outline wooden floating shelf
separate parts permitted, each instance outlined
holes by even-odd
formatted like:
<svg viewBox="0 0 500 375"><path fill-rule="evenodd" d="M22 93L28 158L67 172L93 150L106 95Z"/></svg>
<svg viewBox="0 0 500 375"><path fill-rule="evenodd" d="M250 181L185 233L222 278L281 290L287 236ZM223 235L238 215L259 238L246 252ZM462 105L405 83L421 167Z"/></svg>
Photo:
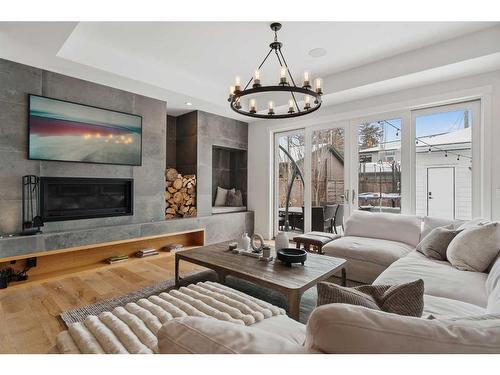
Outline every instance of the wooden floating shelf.
<svg viewBox="0 0 500 375"><path fill-rule="evenodd" d="M133 262L167 258L173 255L168 251L159 250L169 244L179 243L186 249L203 246L205 241L205 234L204 229L181 232L102 243L28 254L0 259L0 269L10 267L19 272L25 267L28 258L37 258L37 266L28 271L28 280L10 283L9 287L24 285L35 282L42 282L80 272L112 267L122 266ZM145 248L153 248L159 251L159 255L148 257L136 258L135 252ZM104 262L108 257L127 254L130 258L125 262L110 264Z"/></svg>

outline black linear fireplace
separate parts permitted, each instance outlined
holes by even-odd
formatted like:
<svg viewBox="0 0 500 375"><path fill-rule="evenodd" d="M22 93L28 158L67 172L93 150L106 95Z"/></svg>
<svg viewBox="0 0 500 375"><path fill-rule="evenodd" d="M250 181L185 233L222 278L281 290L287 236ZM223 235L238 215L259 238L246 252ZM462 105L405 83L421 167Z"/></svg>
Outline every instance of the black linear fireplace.
<svg viewBox="0 0 500 375"><path fill-rule="evenodd" d="M44 222L94 218L103 217L133 215L133 179L103 178L77 178L55 177L40 177L40 213Z"/></svg>

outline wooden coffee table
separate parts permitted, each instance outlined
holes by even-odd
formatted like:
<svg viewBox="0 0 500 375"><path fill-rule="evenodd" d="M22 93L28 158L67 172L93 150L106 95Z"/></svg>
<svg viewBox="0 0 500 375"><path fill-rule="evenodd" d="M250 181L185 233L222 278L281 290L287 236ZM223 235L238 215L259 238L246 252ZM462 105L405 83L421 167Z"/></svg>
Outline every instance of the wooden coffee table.
<svg viewBox="0 0 500 375"><path fill-rule="evenodd" d="M224 283L226 275L231 275L280 292L286 296L288 301L288 315L295 320L299 320L299 310L301 297L304 292L318 283L332 276L343 267L346 260L317 254L308 253L307 259L304 266L298 265L287 267L279 261L264 262L259 259L226 251L228 246L227 242L192 249L178 251L175 255L175 283L178 288L180 284L179 263L182 260L212 269L218 274L219 282Z"/></svg>

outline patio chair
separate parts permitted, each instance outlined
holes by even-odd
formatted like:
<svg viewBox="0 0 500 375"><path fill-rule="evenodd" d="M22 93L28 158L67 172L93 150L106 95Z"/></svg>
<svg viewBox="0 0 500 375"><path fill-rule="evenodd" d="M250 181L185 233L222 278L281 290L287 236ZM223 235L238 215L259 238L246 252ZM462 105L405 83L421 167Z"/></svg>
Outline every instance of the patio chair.
<svg viewBox="0 0 500 375"><path fill-rule="evenodd" d="M278 224L280 232L281 231L285 229L285 217L280 214L278 220Z"/></svg>
<svg viewBox="0 0 500 375"><path fill-rule="evenodd" d="M312 210L312 218L311 227L312 231L327 232L331 231L331 220L333 216L327 219L326 211L326 207L320 206L315 206L311 208Z"/></svg>

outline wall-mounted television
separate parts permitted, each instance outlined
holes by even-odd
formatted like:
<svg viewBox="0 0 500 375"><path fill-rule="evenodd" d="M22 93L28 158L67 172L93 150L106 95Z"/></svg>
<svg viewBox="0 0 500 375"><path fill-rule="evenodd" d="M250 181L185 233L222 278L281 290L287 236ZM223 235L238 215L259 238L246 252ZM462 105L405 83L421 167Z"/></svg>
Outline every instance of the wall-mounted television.
<svg viewBox="0 0 500 375"><path fill-rule="evenodd" d="M28 158L34 160L42 160L127 165L138 166L142 164L142 117L138 115L125 113L31 94L29 98L29 121Z"/></svg>

